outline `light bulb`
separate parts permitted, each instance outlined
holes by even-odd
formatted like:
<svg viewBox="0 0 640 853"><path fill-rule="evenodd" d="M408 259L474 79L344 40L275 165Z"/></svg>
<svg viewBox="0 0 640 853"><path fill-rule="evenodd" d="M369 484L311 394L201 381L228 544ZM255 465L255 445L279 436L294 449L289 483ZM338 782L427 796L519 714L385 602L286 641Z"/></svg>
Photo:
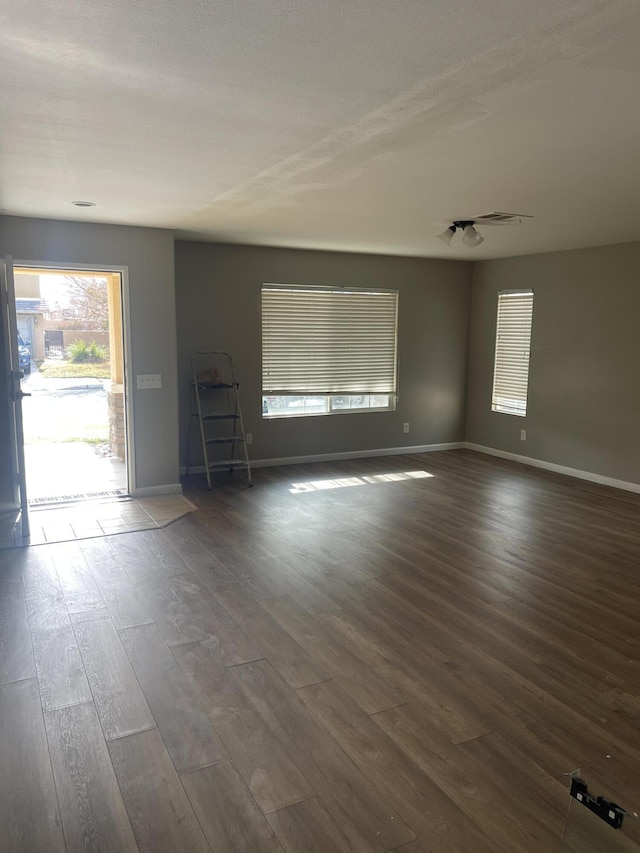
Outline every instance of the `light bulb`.
<svg viewBox="0 0 640 853"><path fill-rule="evenodd" d="M473 224L468 224L464 226L463 243L469 247L474 247L480 245L484 240L481 234L474 228Z"/></svg>
<svg viewBox="0 0 640 853"><path fill-rule="evenodd" d="M451 225L442 234L437 235L437 239L441 240L448 245L450 245L452 239L455 233L455 226Z"/></svg>

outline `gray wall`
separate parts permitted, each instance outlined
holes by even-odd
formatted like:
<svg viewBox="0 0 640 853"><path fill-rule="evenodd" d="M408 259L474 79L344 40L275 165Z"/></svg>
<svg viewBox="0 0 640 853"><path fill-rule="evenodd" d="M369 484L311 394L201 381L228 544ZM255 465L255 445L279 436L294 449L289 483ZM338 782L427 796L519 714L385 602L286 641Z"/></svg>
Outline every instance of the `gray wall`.
<svg viewBox="0 0 640 853"><path fill-rule="evenodd" d="M469 298L471 267L470 263L380 256L225 245L177 241L176 246L176 284L181 412L182 460L186 461L186 435L188 424L190 357L193 351L211 349L228 351L233 357L239 379L246 430L254 434L253 459L265 459L461 441L464 435ZM399 403L395 412L360 413L264 421L261 415L261 328L260 299L262 283L345 285L357 287L392 288L399 289ZM402 423L410 422L410 434L402 434Z"/></svg>
<svg viewBox="0 0 640 853"><path fill-rule="evenodd" d="M178 483L178 398L181 412L182 461L184 465L189 401L189 356L197 348L230 350L237 364L248 431L254 434L253 458L263 459L453 442L462 440L640 484L640 458L635 441L640 431L640 396L637 391L640 356L640 243L476 263L470 263L186 242L175 243L175 290L174 285L174 241L170 231L20 218L0 217L0 252L24 262L128 266L132 333L131 373L163 373L161 391L134 391L137 487L144 489ZM399 344L400 400L396 411L268 421L261 418L260 289L263 282L389 287L400 290ZM527 287L535 291L528 416L524 419L490 412L497 291ZM401 432L405 420L412 425L408 436ZM527 428L527 443L520 441L520 429Z"/></svg>
<svg viewBox="0 0 640 853"><path fill-rule="evenodd" d="M128 368L133 376L139 373L162 373L163 388L157 390L133 390L136 487L140 490L179 483L178 444L177 378L173 233L163 230L2 216L0 220L0 253L23 262L127 266L129 282L129 314L131 326L131 356Z"/></svg>
<svg viewBox="0 0 640 853"><path fill-rule="evenodd" d="M476 263L473 276L467 411L467 441L634 483L640 483L640 453L637 446L640 433L640 332L640 242L621 245ZM490 412L498 290L531 287L534 291L534 306L527 418ZM527 428L527 442L520 441L520 429Z"/></svg>

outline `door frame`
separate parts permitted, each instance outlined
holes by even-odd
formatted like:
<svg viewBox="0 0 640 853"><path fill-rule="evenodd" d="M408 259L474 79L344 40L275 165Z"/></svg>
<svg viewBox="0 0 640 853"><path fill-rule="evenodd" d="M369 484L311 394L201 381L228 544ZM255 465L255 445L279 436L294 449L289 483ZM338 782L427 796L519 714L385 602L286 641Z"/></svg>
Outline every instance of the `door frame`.
<svg viewBox="0 0 640 853"><path fill-rule="evenodd" d="M18 343L18 331L16 311L14 281L14 264L11 256L6 256L0 259L2 267L2 287L0 287L0 317L4 355L3 367L8 384L0 390L6 397L9 435L7 437L10 453L12 504L7 511L13 518L13 531L20 523L20 536L23 542L30 538L29 508L27 500L22 407L22 399L30 394L22 392L21 383L23 375L19 368Z"/></svg>
<svg viewBox="0 0 640 853"><path fill-rule="evenodd" d="M96 273L113 273L120 274L121 286L121 302L123 341L123 365L124 377L126 453L127 492L130 496L136 493L135 432L133 397L133 371L131 367L132 349L130 314L130 296L128 266L102 264L90 264L41 262L32 260L13 259L14 268L23 268L41 271L44 275L49 270L54 272L61 271Z"/></svg>

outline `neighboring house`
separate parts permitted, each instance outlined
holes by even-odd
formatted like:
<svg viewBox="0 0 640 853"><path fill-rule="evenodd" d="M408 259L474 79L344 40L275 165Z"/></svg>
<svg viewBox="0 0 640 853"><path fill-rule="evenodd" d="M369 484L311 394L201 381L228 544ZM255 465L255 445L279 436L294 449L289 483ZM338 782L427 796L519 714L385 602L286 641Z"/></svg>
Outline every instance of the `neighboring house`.
<svg viewBox="0 0 640 853"><path fill-rule="evenodd" d="M39 275L23 275L15 277L17 323L19 332L30 347L32 359L44 358L45 347L44 316L48 309L47 304L41 300Z"/></svg>

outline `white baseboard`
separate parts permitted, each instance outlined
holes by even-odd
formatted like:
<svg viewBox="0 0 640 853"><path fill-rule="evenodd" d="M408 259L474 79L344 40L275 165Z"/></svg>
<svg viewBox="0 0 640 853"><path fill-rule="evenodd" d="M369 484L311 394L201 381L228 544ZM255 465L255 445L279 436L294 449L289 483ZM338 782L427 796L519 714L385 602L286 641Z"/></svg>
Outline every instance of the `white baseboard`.
<svg viewBox="0 0 640 853"><path fill-rule="evenodd" d="M271 467L289 465L363 458L396 455L403 455L457 449L461 449L466 446L464 442L454 442L450 443L375 449L310 455L250 460L251 468ZM204 465L190 467L190 473L205 473ZM182 466L180 470L181 474L186 474L186 467Z"/></svg>
<svg viewBox="0 0 640 853"><path fill-rule="evenodd" d="M509 460L561 474L607 486L635 493L640 493L640 484L621 480L545 461L468 442L462 445L470 450Z"/></svg>
<svg viewBox="0 0 640 853"><path fill-rule="evenodd" d="M167 484L149 487L143 487L137 488L131 491L131 496L135 498L140 498L174 494L180 494L184 491L180 482L175 484Z"/></svg>
<svg viewBox="0 0 640 853"><path fill-rule="evenodd" d="M640 494L640 483L634 483L546 461L469 442L451 442L439 444L411 446L297 456L250 460L251 468L257 468L374 457L422 453L460 449L466 449L485 454L602 485ZM181 487L156 487L167 491L154 491L140 490L134 496L145 494L162 494L182 491ZM190 467L191 473L201 474L206 472L204 465ZM181 475L186 475L186 466L181 466L180 471Z"/></svg>

